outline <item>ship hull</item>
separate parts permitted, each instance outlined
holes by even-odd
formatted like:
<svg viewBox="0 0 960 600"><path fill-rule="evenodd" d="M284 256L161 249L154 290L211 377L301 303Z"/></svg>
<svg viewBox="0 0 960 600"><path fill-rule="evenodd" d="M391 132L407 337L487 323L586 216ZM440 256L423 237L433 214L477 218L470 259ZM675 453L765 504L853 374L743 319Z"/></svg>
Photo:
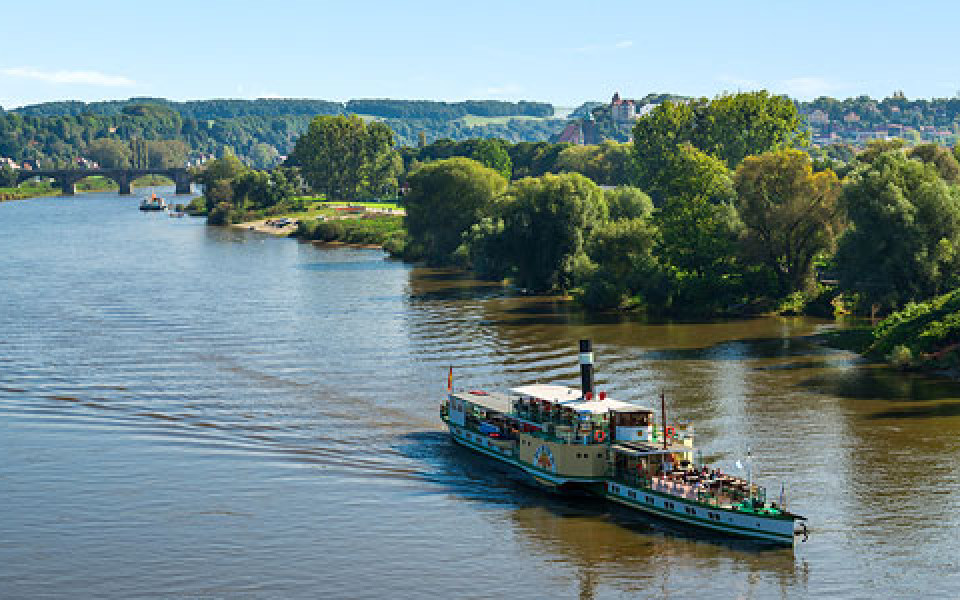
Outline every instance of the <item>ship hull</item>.
<svg viewBox="0 0 960 600"><path fill-rule="evenodd" d="M793 547L795 541L794 524L793 518L768 516L720 508L640 487L634 487L617 482L608 481L605 486L604 496L609 500L631 509L687 526L740 538Z"/></svg>
<svg viewBox="0 0 960 600"><path fill-rule="evenodd" d="M452 440L460 446L524 472L538 484L546 489L563 492L588 492L628 508L656 518L669 520L674 523L728 536L784 546L793 546L795 538L793 518L779 518L719 508L641 487L634 487L602 478L574 478L548 472L516 459L510 450L502 447L488 437L446 421Z"/></svg>
<svg viewBox="0 0 960 600"><path fill-rule="evenodd" d="M594 494L602 495L605 478L597 478L562 476L539 468L535 466L516 459L509 450L501 448L488 437L470 431L453 423L446 422L453 441L459 445L520 470L528 475L538 484L544 488L561 491L588 491Z"/></svg>

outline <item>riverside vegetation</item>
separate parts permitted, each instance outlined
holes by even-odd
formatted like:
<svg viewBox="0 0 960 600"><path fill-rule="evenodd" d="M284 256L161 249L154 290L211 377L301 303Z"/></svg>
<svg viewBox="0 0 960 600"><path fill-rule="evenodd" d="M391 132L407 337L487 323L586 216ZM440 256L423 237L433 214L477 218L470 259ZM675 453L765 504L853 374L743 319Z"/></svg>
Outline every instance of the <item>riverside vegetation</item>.
<svg viewBox="0 0 960 600"><path fill-rule="evenodd" d="M952 150L930 144L909 148L900 140L876 141L845 161L806 152L807 135L792 101L756 91L688 102L665 101L635 123L632 142L583 147L554 144L512 144L498 140L443 141L396 150L389 127L351 117L318 116L296 144L283 177L301 181L332 200L389 195L399 186L410 191L401 199L407 216L377 225L305 222L299 235L327 240L348 237L382 245L392 254L408 260L472 269L478 276L506 280L532 293L569 294L589 310L636 309L672 317L771 312L831 315L837 312L896 315L907 305L911 320L925 302L960 285L960 166ZM273 173L259 175L261 187L248 185L252 175L237 175L230 185L210 181L208 197L220 197L221 213L248 215L250 210L296 210L296 194L264 201L278 186ZM921 328L923 344L874 342L873 353L904 356L936 356L939 361L955 350L950 317L932 334ZM906 331L887 324L877 330L877 340L887 340L888 331Z"/></svg>

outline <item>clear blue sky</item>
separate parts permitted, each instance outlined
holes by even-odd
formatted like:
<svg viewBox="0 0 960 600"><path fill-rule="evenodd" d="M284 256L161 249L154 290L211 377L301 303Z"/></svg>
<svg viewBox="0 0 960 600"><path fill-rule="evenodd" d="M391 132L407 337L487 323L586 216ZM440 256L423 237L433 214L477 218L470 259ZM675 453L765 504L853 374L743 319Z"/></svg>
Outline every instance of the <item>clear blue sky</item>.
<svg viewBox="0 0 960 600"><path fill-rule="evenodd" d="M585 2L487 1L475 3L399 1L289 1L261 2L207 0L55 2L9 2L1 12L4 25L0 43L0 103L5 109L33 102L65 99L98 100L147 95L174 99L304 97L338 100L368 97L451 100L474 99L531 99L572 107L586 100L606 99L617 89L627 98L657 92L712 96L721 92L763 88L805 99L822 95L883 97L900 88L911 98L955 96L960 88L960 62L956 59L960 5L950 2L731 1Z"/></svg>

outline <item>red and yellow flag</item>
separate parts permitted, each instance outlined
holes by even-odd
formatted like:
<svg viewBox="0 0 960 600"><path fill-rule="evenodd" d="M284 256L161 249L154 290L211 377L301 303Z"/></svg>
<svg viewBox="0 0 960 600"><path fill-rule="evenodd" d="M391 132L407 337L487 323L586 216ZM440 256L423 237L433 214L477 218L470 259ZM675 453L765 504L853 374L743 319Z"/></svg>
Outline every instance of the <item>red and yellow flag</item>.
<svg viewBox="0 0 960 600"><path fill-rule="evenodd" d="M453 385L453 373L452 366L449 367L448 380L447 384L448 392L452 393Z"/></svg>

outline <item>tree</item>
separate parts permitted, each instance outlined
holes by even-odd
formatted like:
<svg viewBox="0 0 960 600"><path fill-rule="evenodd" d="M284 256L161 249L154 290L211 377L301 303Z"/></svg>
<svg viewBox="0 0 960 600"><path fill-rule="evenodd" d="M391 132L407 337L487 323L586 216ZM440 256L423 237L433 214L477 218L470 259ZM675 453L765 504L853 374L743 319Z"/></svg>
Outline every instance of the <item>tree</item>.
<svg viewBox="0 0 960 600"><path fill-rule="evenodd" d="M130 165L130 150L128 145L119 140L108 138L99 138L90 142L87 146L85 153L87 156L96 162L103 168L128 168Z"/></svg>
<svg viewBox="0 0 960 600"><path fill-rule="evenodd" d="M704 118L700 121L693 140L694 145L724 161L729 168L734 168L748 156L760 154L769 150L805 142L805 137L800 131L800 117L793 101L785 96L771 96L766 90L722 95L710 101Z"/></svg>
<svg viewBox="0 0 960 600"><path fill-rule="evenodd" d="M402 171L402 162L398 153L393 149L393 133L388 126L382 123L372 123L367 129L365 148L365 190L379 198L395 196L397 188L397 179Z"/></svg>
<svg viewBox="0 0 960 600"><path fill-rule="evenodd" d="M425 259L434 264L443 264L451 262L453 253L461 243L463 234L473 225L480 222L482 217L491 213L495 199L506 191L507 181L498 172L470 159L458 157L425 164L407 178L411 190L404 198L406 213L405 222L412 244L421 248Z"/></svg>
<svg viewBox="0 0 960 600"><path fill-rule="evenodd" d="M781 295L802 290L812 284L813 262L818 255L833 251L844 222L843 214L839 204L841 188L838 178L831 170L813 173L811 160L805 153L791 148L746 158L739 166L734 177L737 194L736 206L745 228L744 243L747 254L762 264L776 275Z"/></svg>
<svg viewBox="0 0 960 600"><path fill-rule="evenodd" d="M518 285L533 291L565 290L570 288L576 260L583 254L585 240L593 228L607 219L607 211L601 188L580 174L547 175L537 178L525 178L514 184L499 207L499 215L503 223L499 238Z"/></svg>
<svg viewBox="0 0 960 600"><path fill-rule="evenodd" d="M653 212L653 204L649 196L638 188L626 186L619 186L618 188L604 190L604 195L609 211L609 215L612 220L644 218L648 218Z"/></svg>
<svg viewBox="0 0 960 600"><path fill-rule="evenodd" d="M656 228L645 217L621 219L600 225L593 232L586 245L586 252L590 262L581 262L579 277L583 288L579 298L585 305L596 308L616 308L625 305L630 298L650 288L658 273L659 266L654 254L657 238Z"/></svg>
<svg viewBox="0 0 960 600"><path fill-rule="evenodd" d="M279 160L279 153L273 145L261 142L254 145L250 153L250 158L252 163L255 168L264 169L269 169L275 167Z"/></svg>
<svg viewBox="0 0 960 600"><path fill-rule="evenodd" d="M632 175L632 144L628 143L621 144L611 140L607 140L598 145L589 146L571 146L566 148L559 153L556 163L556 169L562 172L577 172L600 184L609 185L623 185L629 182Z"/></svg>
<svg viewBox="0 0 960 600"><path fill-rule="evenodd" d="M150 168L156 168L165 169L175 167L183 167L186 162L189 152L189 148L183 141L177 140L153 140L146 142L146 148L148 161Z"/></svg>
<svg viewBox="0 0 960 600"><path fill-rule="evenodd" d="M908 152L908 156L922 161L926 163L934 165L942 178L946 181L952 183L958 183L960 180L960 164L950 150L939 145L930 143L916 146Z"/></svg>
<svg viewBox="0 0 960 600"><path fill-rule="evenodd" d="M362 189L371 187L378 188L390 183L381 179L385 171L376 169L376 165L385 163L384 155L393 151L392 131L383 123L373 123L368 127L362 119L355 115L345 116L318 116L311 121L307 132L297 139L293 153L295 161L302 169L303 176L313 188L324 193L331 199L354 199ZM375 174L374 181L370 180L372 170Z"/></svg>
<svg viewBox="0 0 960 600"><path fill-rule="evenodd" d="M13 187L17 185L17 172L11 166L4 164L0 169L0 187Z"/></svg>
<svg viewBox="0 0 960 600"><path fill-rule="evenodd" d="M510 180L512 173L512 161L501 140L489 139L476 140L473 151L470 157L484 165L495 170L501 174L505 179Z"/></svg>
<svg viewBox="0 0 960 600"><path fill-rule="evenodd" d="M934 165L909 159L897 150L878 154L872 162L863 164L849 176L844 187L842 202L853 225L840 240L836 260L842 287L860 293L865 301L886 308L895 308L910 300L920 301L957 285L960 270L960 190L943 181Z"/></svg>
<svg viewBox="0 0 960 600"><path fill-rule="evenodd" d="M719 96L710 102L704 98L683 102L664 101L648 114L638 119L633 131L636 183L653 197L658 205L665 197L662 189L669 178L663 171L674 159L679 147L688 144L719 159L728 168L735 168L746 156L759 154L777 148L804 142L805 137L799 130L800 119L795 106L787 97L771 96L764 91Z"/></svg>
<svg viewBox="0 0 960 600"><path fill-rule="evenodd" d="M226 154L223 158L219 158L209 162L194 175L194 180L211 188L216 181L231 181L247 171L247 167L235 156L231 154Z"/></svg>

